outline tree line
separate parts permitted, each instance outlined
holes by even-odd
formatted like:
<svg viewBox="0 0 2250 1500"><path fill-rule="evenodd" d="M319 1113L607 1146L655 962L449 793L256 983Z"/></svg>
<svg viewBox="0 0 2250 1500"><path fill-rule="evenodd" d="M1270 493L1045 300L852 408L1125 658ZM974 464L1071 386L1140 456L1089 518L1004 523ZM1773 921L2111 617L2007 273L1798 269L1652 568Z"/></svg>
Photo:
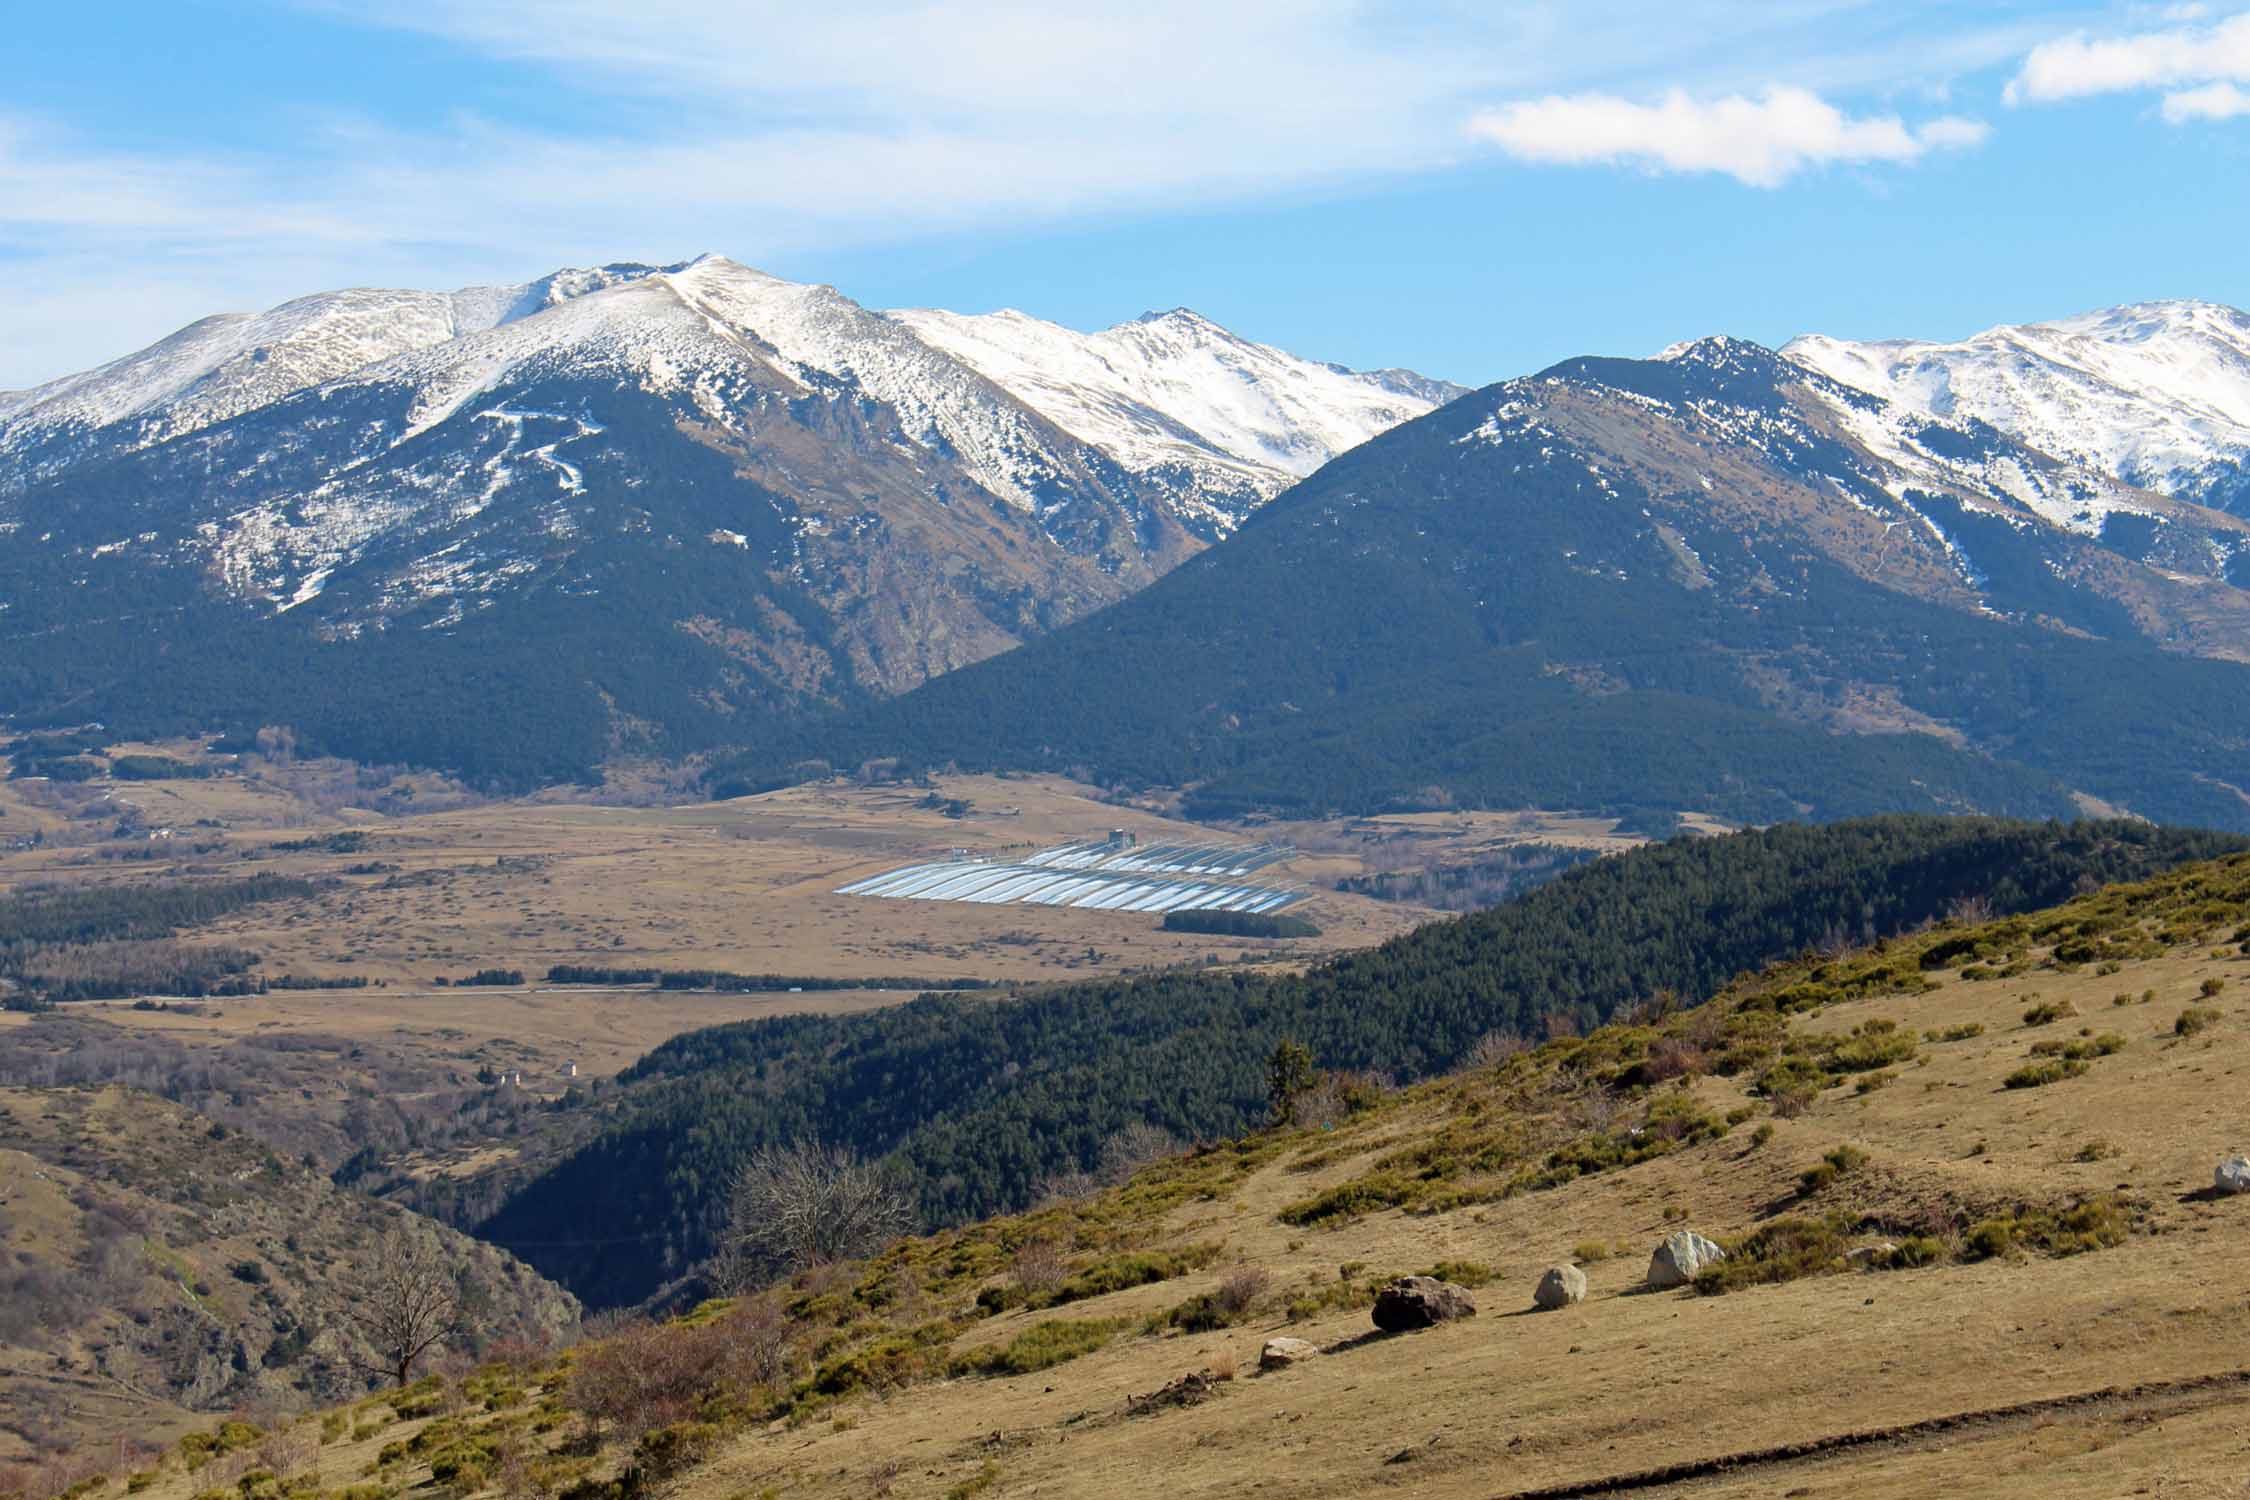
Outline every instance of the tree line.
<svg viewBox="0 0 2250 1500"><path fill-rule="evenodd" d="M1281 1040L1301 1041L1322 1066L1413 1079L1453 1066L1489 1035L1591 1027L1661 993L1700 1002L1741 972L1816 945L1866 942L1941 917L1953 902L1974 897L2002 913L2051 906L2087 884L2141 878L2182 862L2250 848L2246 838L2117 821L2056 823L1895 815L1824 826L1786 825L1723 837L1675 839L1581 867L1505 906L1436 924L1293 976L1197 969L1042 987L999 1001L928 995L902 1006L849 1017L795 1016L710 1028L669 1040L621 1076L626 1087L601 1131L519 1192L478 1229L596 1304L638 1301L711 1253L727 1182L753 1152L811 1139L891 1161L912 1183L925 1221L952 1223L1024 1206L1046 1181L1095 1166L1105 1141L1127 1126L1151 1126L1188 1141L1242 1132L1268 1109L1266 1065ZM591 1244L571 1227L588 1221L642 1224L653 1240Z"/></svg>

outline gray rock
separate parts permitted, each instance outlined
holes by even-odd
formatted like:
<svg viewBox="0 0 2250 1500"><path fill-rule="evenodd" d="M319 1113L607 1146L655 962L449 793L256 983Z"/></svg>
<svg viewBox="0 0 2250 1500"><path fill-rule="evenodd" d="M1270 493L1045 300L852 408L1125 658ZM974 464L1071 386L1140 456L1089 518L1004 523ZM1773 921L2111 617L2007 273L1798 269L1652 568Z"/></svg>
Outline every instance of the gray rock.
<svg viewBox="0 0 2250 1500"><path fill-rule="evenodd" d="M1661 1289L1691 1284L1705 1265L1725 1260L1725 1252L1713 1241L1691 1231L1682 1230L1669 1235L1652 1255L1646 1278L1648 1286Z"/></svg>
<svg viewBox="0 0 2250 1500"><path fill-rule="evenodd" d="M1261 1369L1273 1369L1285 1367L1313 1357L1320 1352L1318 1346L1306 1340L1284 1336L1268 1340L1262 1348L1259 1363Z"/></svg>
<svg viewBox="0 0 2250 1500"><path fill-rule="evenodd" d="M1379 1290L1372 1316L1377 1328L1386 1332L1409 1331L1476 1314L1475 1304L1466 1289L1452 1283L1425 1276L1407 1276Z"/></svg>
<svg viewBox="0 0 2250 1500"><path fill-rule="evenodd" d="M2221 1162L2215 1170L2214 1184L2217 1191L2228 1195L2250 1193L2250 1157L2236 1156Z"/></svg>
<svg viewBox="0 0 2250 1500"><path fill-rule="evenodd" d="M1871 1245L1856 1247L1845 1254L1844 1259L1847 1265L1864 1269L1896 1251L1897 1247L1893 1241L1883 1240Z"/></svg>
<svg viewBox="0 0 2250 1500"><path fill-rule="evenodd" d="M1584 1272L1574 1265L1558 1265L1546 1270L1534 1293L1534 1305L1543 1310L1555 1310L1583 1301L1587 1293L1588 1282Z"/></svg>

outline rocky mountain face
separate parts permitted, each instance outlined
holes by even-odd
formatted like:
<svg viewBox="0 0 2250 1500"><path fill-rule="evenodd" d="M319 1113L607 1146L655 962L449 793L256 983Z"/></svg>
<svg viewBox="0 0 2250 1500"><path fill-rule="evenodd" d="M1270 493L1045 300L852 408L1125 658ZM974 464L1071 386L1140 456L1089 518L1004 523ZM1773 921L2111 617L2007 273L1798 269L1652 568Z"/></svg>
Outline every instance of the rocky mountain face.
<svg viewBox="0 0 2250 1500"><path fill-rule="evenodd" d="M1782 352L1826 375L1925 416L1980 421L2051 455L2109 473L2134 485L2235 512L2250 510L2250 312L2208 302L2173 300L2126 305L2045 323L1998 327L1955 344L1908 340L1857 342L1815 335L1792 340Z"/></svg>
<svg viewBox="0 0 2250 1500"><path fill-rule="evenodd" d="M204 1413L346 1401L368 1389L381 1362L357 1319L376 1286L378 1245L389 1226L412 1219L439 1256L466 1310L451 1351L469 1355L500 1341L555 1344L576 1333L577 1300L503 1251L332 1185L325 1176L175 1104L136 1090L113 1089L0 1088L0 1454L15 1444L132 1433L159 1435Z"/></svg>
<svg viewBox="0 0 2250 1500"><path fill-rule="evenodd" d="M738 760L720 784L753 786L786 777L791 759L897 755L910 762L1085 766L1119 782L1190 786L1193 809L1216 816L1455 806L1702 809L1756 821L1908 809L2062 812L2100 802L2174 820L2250 827L2250 526L2238 517L2144 490L2038 452L1973 418L1930 416L1832 380L1754 344L1710 338L1647 361L1580 359L1481 391L1356 448L1254 515L1235 535L1136 596L1027 647ZM1097 711L1121 681L1136 684L1129 719Z"/></svg>
<svg viewBox="0 0 2250 1500"><path fill-rule="evenodd" d="M1224 533L1297 472L1454 392L1397 372L1362 377L1248 343L1184 312L1088 337L1043 325L1029 344L1007 337L1027 318L875 313L841 295L709 257L676 267L617 266L462 293L350 292L306 299L254 317L208 319L137 355L0 401L0 631L19 648L0 674L0 712L117 719L151 729L290 723L347 755L423 760L506 782L582 773L608 754L758 738L770 716L902 691L1126 596ZM560 751L529 759L490 742L483 720L509 714Z"/></svg>

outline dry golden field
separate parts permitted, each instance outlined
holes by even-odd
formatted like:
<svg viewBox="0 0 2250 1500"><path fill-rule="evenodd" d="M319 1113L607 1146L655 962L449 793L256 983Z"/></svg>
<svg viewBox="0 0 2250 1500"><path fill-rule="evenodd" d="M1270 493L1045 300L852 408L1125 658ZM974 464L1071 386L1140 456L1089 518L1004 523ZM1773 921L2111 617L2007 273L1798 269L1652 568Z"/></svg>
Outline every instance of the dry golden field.
<svg viewBox="0 0 2250 1500"><path fill-rule="evenodd" d="M1306 909L1322 936L1283 943L1162 932L1151 915L841 897L834 889L857 878L958 848L989 855L1024 852L1125 827L1146 841L1214 837L1212 830L1097 799L1091 789L1053 778L947 777L934 788L820 784L709 805L623 806L553 800L479 802L425 781L402 804L396 782L379 788L386 806L465 805L389 816L337 803L336 771L252 768L207 779L58 787L0 780L0 843L39 830L45 846L0 851L0 890L40 881L140 881L185 872L234 875L264 872L334 880L322 895L252 908L191 936L259 951L266 975L365 975L380 989L282 992L218 1002L201 1018L137 1012L122 1004L73 1005L72 1012L194 1040L272 1031L439 1039L453 1052L501 1037L531 1049L535 1066L575 1059L587 1071L611 1072L681 1029L796 1011L854 1010L910 998L914 988L754 995L577 992L537 983L553 964L945 981L963 978L1028 983L1203 961L1289 963L1379 942L1439 915L1425 908L1335 892L1336 880L1369 870L1449 864L1529 839L1612 850L1633 844L1609 820L1514 814L1433 814L1244 830L1235 837L1298 840L1303 853L1272 875L1320 892ZM534 982L522 989L457 989L434 984L487 968L520 969ZM349 851L274 847L357 834ZM958 820L929 805L933 796L970 804ZM144 831L126 840L111 831L122 815Z"/></svg>

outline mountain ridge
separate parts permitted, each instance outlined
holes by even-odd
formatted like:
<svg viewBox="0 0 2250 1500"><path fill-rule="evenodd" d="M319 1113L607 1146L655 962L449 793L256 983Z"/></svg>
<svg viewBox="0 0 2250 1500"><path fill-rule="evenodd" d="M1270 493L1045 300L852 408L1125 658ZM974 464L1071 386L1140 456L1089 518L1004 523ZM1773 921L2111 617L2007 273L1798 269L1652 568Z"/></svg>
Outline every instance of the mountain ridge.
<svg viewBox="0 0 2250 1500"><path fill-rule="evenodd" d="M1928 415L1974 417L2058 457L2103 470L2130 483L2231 511L2250 506L2250 312L2199 299L2164 299L2117 305L2044 322L1999 325L1956 342L1904 339L1856 341L1808 333L1790 341L1781 352L1814 369Z"/></svg>
<svg viewBox="0 0 2250 1500"><path fill-rule="evenodd" d="M823 286L790 283L710 255L672 268L624 265L476 293L456 318L449 294L403 294L416 316L372 345L359 339L390 294L338 294L200 334L138 366L129 358L17 400L0 429L0 634L42 642L46 657L0 668L0 712L133 721L165 732L289 722L343 754L480 768L517 786L635 752L670 754L762 736L774 716L896 691L1008 648L1143 585L1227 530L1264 493L1230 457L1226 489L1205 491L1194 473L1135 470L893 319ZM549 728L551 751L499 745L475 717L496 707ZM255 333L306 329L309 349L230 366ZM245 410L227 411L340 364L353 368ZM345 702L333 679L353 677L389 706ZM1265 349L1277 371L1326 369Z"/></svg>
<svg viewBox="0 0 2250 1500"><path fill-rule="evenodd" d="M1920 418L1741 340L1713 339L1660 361L1578 360L1484 390L1369 441L1259 511L1239 532L1139 594L1011 654L805 731L721 770L722 787L756 788L808 761L1072 767L1121 787L1184 786L1198 816L1309 815L1470 805L1583 809L1696 808L1746 822L1897 809L2053 815L2087 794L2154 815L2240 827L2250 809L2244 702L2233 663L2250 637L2244 522L2066 466L1978 423ZM2132 751L2083 732L2094 721L2135 735ZM1128 711L1108 705L1118 682L1134 683Z"/></svg>

